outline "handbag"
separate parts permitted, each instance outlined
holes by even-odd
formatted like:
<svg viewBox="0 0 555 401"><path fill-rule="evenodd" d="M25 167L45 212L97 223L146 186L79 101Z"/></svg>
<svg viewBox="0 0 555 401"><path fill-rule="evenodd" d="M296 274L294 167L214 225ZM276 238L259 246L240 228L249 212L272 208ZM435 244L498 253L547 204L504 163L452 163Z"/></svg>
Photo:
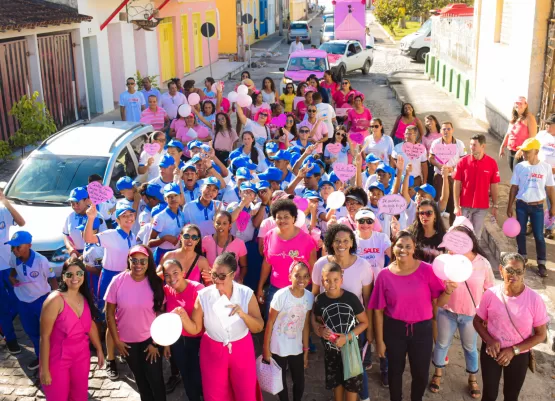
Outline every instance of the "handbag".
<svg viewBox="0 0 555 401"><path fill-rule="evenodd" d="M533 349L529 349L529 360L528 367L531 372L534 373L536 372L536 360L535 355ZM505 297L503 293L501 293L502 297L507 313L508 316L513 326L518 333L524 342L525 340L524 338L516 326L513 321L506 302Z"/></svg>
<svg viewBox="0 0 555 401"><path fill-rule="evenodd" d="M345 345L341 349L341 356L343 365L344 381L362 374L363 373L363 369L360 351L357 339L353 331L352 331L346 335L346 341ZM349 334L351 334L351 338L349 341Z"/></svg>
<svg viewBox="0 0 555 401"><path fill-rule="evenodd" d="M283 391L282 370L274 359L270 359L269 363L264 362L262 355L257 358L256 363L257 378L259 385L262 390L271 394L275 395L282 391Z"/></svg>

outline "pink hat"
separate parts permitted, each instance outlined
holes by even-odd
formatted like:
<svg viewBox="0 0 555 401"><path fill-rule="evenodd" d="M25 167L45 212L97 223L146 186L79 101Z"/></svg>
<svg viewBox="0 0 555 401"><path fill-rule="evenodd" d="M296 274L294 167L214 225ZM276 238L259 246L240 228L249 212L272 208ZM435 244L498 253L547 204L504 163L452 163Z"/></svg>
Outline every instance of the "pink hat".
<svg viewBox="0 0 555 401"><path fill-rule="evenodd" d="M142 245L136 245L129 250L129 255L132 255L138 253L143 254L143 255L148 257L150 256L147 249Z"/></svg>
<svg viewBox="0 0 555 401"><path fill-rule="evenodd" d="M474 232L474 228L472 222L467 218L463 216L457 216L453 223L453 224L449 229L448 231L450 231L454 228L458 226L464 226L470 230Z"/></svg>

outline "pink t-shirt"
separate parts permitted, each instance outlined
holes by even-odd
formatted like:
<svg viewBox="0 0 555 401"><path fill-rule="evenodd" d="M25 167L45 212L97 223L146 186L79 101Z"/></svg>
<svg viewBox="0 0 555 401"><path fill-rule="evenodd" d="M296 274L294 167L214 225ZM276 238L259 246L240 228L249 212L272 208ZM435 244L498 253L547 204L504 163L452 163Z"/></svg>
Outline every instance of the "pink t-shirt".
<svg viewBox="0 0 555 401"><path fill-rule="evenodd" d="M314 134L310 140L316 142L324 138L328 138L328 129L325 122L321 121L318 125ZM298 129L303 126L307 126L311 131L315 125L306 120L298 124ZM322 145L320 142L316 148L315 153L322 153Z"/></svg>
<svg viewBox="0 0 555 401"><path fill-rule="evenodd" d="M432 142L436 139L440 138L442 135L439 133L431 133L426 136L425 134L422 138L422 143L426 148L428 153L429 153L431 145Z"/></svg>
<svg viewBox="0 0 555 401"><path fill-rule="evenodd" d="M411 125L417 126L418 118L414 118L409 124L404 123L402 119L400 119L398 124L395 136L400 139L404 139L404 136L406 128L407 127Z"/></svg>
<svg viewBox="0 0 555 401"><path fill-rule="evenodd" d="M549 320L545 304L540 295L526 286L523 292L516 297L510 297L503 294L504 288L504 283L490 288L484 294L482 300L476 312L478 316L488 323L487 327L489 334L500 342L502 348L510 347L523 341L521 335L526 339L532 335L533 327L538 327L547 323ZM502 296L505 298L512 320L518 329L518 333L515 329L508 316Z"/></svg>
<svg viewBox="0 0 555 401"><path fill-rule="evenodd" d="M302 257L308 262L312 251L317 249L317 245L310 235L300 229L297 235L289 240L284 240L279 237L276 228L269 232L264 239L264 249L263 253L267 262L271 265L272 269L271 271L270 282L274 287L281 288L285 287L291 284L289 277L289 269L294 257Z"/></svg>
<svg viewBox="0 0 555 401"><path fill-rule="evenodd" d="M357 256L356 261L348 268L343 270L343 283L341 288L350 292L357 296L363 305L362 289L363 287L371 284L374 278L373 275L372 268L369 262L362 258ZM328 256L322 256L315 264L311 276L314 284L320 286L320 293L324 292L324 288L322 284L322 270L325 265L329 263Z"/></svg>
<svg viewBox="0 0 555 401"><path fill-rule="evenodd" d="M368 128L372 119L372 115L369 109L365 108L361 114L357 113L355 109L349 109L347 117L347 121L349 121L351 125L350 130L352 132L364 132L366 137L368 134Z"/></svg>
<svg viewBox="0 0 555 401"><path fill-rule="evenodd" d="M188 280L187 286L183 292L177 293L175 289L167 285L164 286L164 291L166 299L166 308L167 312L172 312L176 307L182 306L190 317L192 314L193 310L199 291L203 289L205 286L195 281ZM192 337L199 337L203 335L204 329L196 335L191 335L183 329L182 334L183 336Z"/></svg>
<svg viewBox="0 0 555 401"><path fill-rule="evenodd" d="M298 115L300 120L303 120L305 115L307 111L307 106L304 100L303 101L299 101L296 107L297 112L298 110Z"/></svg>
<svg viewBox="0 0 555 401"><path fill-rule="evenodd" d="M333 96L339 89L338 84L334 82L328 83L321 81L320 83L320 87L322 87L326 89L330 95L330 101Z"/></svg>
<svg viewBox="0 0 555 401"><path fill-rule="evenodd" d="M202 243L202 248L205 253L207 259L210 266L212 267L214 262L218 255L222 254L224 250L217 245L213 237L210 235L203 237ZM225 250L227 252L234 252L237 262L239 262L239 258L247 255L247 250L244 241L238 238L235 238L230 242ZM240 272L240 266L238 265L235 277L238 277Z"/></svg>
<svg viewBox="0 0 555 401"><path fill-rule="evenodd" d="M333 100L335 103L336 108L349 108L351 107L348 103L349 96L353 94L354 92L355 91L350 91L346 94L345 94L341 91L339 90L332 95Z"/></svg>
<svg viewBox="0 0 555 401"><path fill-rule="evenodd" d="M482 256L478 254L472 262L473 270L471 277L466 282L472 294L473 299L477 306L479 305L485 290L493 286L495 281L492 269L489 261ZM470 316L474 316L476 312L475 308L466 286L462 282L453 292L446 306L438 305L454 313Z"/></svg>
<svg viewBox="0 0 555 401"><path fill-rule="evenodd" d="M390 317L411 324L431 319L433 315L432 299L437 299L445 289L444 284L434 273L431 265L422 261L418 268L411 274L406 276L402 276L392 273L389 268L382 269L377 277L368 307L372 309L384 310L385 314Z"/></svg>
<svg viewBox="0 0 555 401"><path fill-rule="evenodd" d="M277 225L274 219L270 216L262 221L261 225L259 229L258 238L265 238L266 235L273 229L277 227ZM300 227L302 231L308 234L309 233L308 228L304 225Z"/></svg>
<svg viewBox="0 0 555 401"><path fill-rule="evenodd" d="M115 317L119 335L121 341L126 342L135 343L144 341L150 338L150 327L156 316L156 314L153 309L154 302L153 297L153 292L147 278L139 282L135 281L131 276L130 272L126 270L114 277L108 288L104 299L106 302L117 305Z"/></svg>

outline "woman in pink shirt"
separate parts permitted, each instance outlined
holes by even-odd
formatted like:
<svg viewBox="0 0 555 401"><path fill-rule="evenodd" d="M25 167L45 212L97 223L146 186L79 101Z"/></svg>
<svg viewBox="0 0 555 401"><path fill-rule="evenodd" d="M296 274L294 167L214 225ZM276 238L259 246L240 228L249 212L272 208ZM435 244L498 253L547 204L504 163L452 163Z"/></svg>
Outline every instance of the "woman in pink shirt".
<svg viewBox="0 0 555 401"><path fill-rule="evenodd" d="M428 155L428 157L431 145L431 143L435 140L443 136L440 132L441 125L437 119L434 115L427 115L425 118L425 128L426 132L422 138L422 143L426 148ZM433 175L434 166L428 161L428 173L429 171L427 182L428 184L433 185Z"/></svg>
<svg viewBox="0 0 555 401"><path fill-rule="evenodd" d="M156 267L152 253L146 246L138 245L130 249L127 269L113 278L107 290L105 298L106 304L106 320L115 345L121 356L125 358L134 376L142 400L166 401L166 393L162 369L162 357L158 345L154 343L150 335L150 327L156 316L162 312L164 301L164 294L162 281L156 274Z"/></svg>
<svg viewBox="0 0 555 401"><path fill-rule="evenodd" d="M378 356L383 359L387 355L389 366L388 372L390 396L391 401L402 401L403 375L407 353L411 369L412 380L411 389L411 400L422 400L427 385L429 368L432 352L433 339L432 330L433 303L436 299L439 305L446 305L457 284L448 281L444 284L434 273L431 265L414 258L416 247L416 239L407 231L400 231L393 244L393 262L379 273L374 285L374 289L370 299L369 308L374 310L376 343Z"/></svg>
<svg viewBox="0 0 555 401"><path fill-rule="evenodd" d="M480 304L484 291L494 285L494 279L493 272L485 254L481 249L472 230L464 226L456 226L451 230L465 233L472 239L473 249L465 255L472 263L473 269L471 277L463 284L456 288L447 304L439 307L436 318L438 330L438 335L432 361L435 367L435 372L429 387L430 391L434 393L439 392L442 374L442 370L445 366L446 357L455 333L458 329L464 353L466 365L466 370L469 375L468 381L470 397L479 399L481 395L477 381L476 374L478 370L478 352L476 347L477 335L472 323L476 310L476 306Z"/></svg>
<svg viewBox="0 0 555 401"><path fill-rule="evenodd" d="M312 105L313 105L312 94L313 96L314 88L306 86L305 89L304 100L302 100L297 104L296 109L297 117L298 121L303 121L307 112L308 107Z"/></svg>
<svg viewBox="0 0 555 401"><path fill-rule="evenodd" d="M372 119L372 115L369 109L364 106L364 95L361 93L357 93L354 97L353 109L349 110L346 123L347 127L350 132L358 132L362 133L365 137L369 135L368 128Z"/></svg>
<svg viewBox="0 0 555 401"><path fill-rule="evenodd" d="M393 139L395 146L399 143L403 142L406 128L408 126L414 125L418 128L419 134L417 141L419 142L425 133L424 128L421 122L417 117L413 106L409 103L403 103L401 110L401 115L398 116L396 121L391 132L391 136Z"/></svg>
<svg viewBox="0 0 555 401"><path fill-rule="evenodd" d="M480 361L482 370L483 390L482 401L493 401L497 400L500 378L503 373L503 392L505 401L517 401L528 370L532 348L546 340L548 317L545 305L540 295L525 285L524 278L526 269L524 257L517 253L506 253L501 256L500 272L503 279L503 284L492 287L485 292L474 318L474 327L482 339L482 345L480 353Z"/></svg>

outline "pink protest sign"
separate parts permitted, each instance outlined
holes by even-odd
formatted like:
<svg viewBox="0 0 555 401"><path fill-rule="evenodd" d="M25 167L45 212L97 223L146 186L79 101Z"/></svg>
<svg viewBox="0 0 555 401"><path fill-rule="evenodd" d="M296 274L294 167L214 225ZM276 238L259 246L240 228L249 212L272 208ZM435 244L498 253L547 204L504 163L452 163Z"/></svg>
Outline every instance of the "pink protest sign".
<svg viewBox="0 0 555 401"><path fill-rule="evenodd" d="M444 235L442 242L438 247L442 247L447 249L455 254L465 254L473 250L473 244L472 240L466 233L458 231L450 231Z"/></svg>
<svg viewBox="0 0 555 401"><path fill-rule="evenodd" d="M361 145L364 141L364 136L362 133L356 132L351 132L349 135L350 140L354 143Z"/></svg>
<svg viewBox="0 0 555 401"><path fill-rule="evenodd" d="M336 108L335 110L337 118L338 117L346 117L350 109L348 108Z"/></svg>
<svg viewBox="0 0 555 401"><path fill-rule="evenodd" d="M388 195L381 198L378 203L378 209L380 214L397 215L404 211L407 207L407 203L404 197L400 195L396 194Z"/></svg>
<svg viewBox="0 0 555 401"><path fill-rule="evenodd" d="M431 153L433 153L435 157L440 163L444 164L448 162L452 158L456 156L458 152L457 145L455 144L446 144L438 143L431 149Z"/></svg>
<svg viewBox="0 0 555 401"><path fill-rule="evenodd" d="M299 197L295 197L293 200L299 210L305 211L308 207L308 200L304 198Z"/></svg>
<svg viewBox="0 0 555 401"><path fill-rule="evenodd" d="M159 152L160 148L160 144L158 143L146 143L144 146L144 151L151 156L153 156Z"/></svg>
<svg viewBox="0 0 555 401"><path fill-rule="evenodd" d="M335 143L327 145L326 149L332 154L336 155L339 154L342 148L342 145L339 143Z"/></svg>
<svg viewBox="0 0 555 401"><path fill-rule="evenodd" d="M241 211L236 221L237 229L241 232L245 231L247 227L250 220L250 216L249 213L243 210L244 211Z"/></svg>
<svg viewBox="0 0 555 401"><path fill-rule="evenodd" d="M551 226L555 223L555 217L550 217L549 210L545 210L544 213L544 223L545 227L549 228Z"/></svg>
<svg viewBox="0 0 555 401"><path fill-rule="evenodd" d="M402 146L402 150L405 154L410 160L415 160L419 159L422 155L426 154L426 148L424 145L420 144L413 144L409 142L405 142Z"/></svg>
<svg viewBox="0 0 555 401"><path fill-rule="evenodd" d="M340 180L344 182L348 181L351 178L355 176L356 172L356 166L343 163L336 163L333 165L333 169L335 173Z"/></svg>
<svg viewBox="0 0 555 401"><path fill-rule="evenodd" d="M271 119L271 124L277 127L285 127L287 119L287 116L284 114L280 114L280 115Z"/></svg>
<svg viewBox="0 0 555 401"><path fill-rule="evenodd" d="M91 201L94 205L100 204L109 200L113 197L113 190L108 186L104 186L98 182L91 182L87 187L88 194Z"/></svg>

